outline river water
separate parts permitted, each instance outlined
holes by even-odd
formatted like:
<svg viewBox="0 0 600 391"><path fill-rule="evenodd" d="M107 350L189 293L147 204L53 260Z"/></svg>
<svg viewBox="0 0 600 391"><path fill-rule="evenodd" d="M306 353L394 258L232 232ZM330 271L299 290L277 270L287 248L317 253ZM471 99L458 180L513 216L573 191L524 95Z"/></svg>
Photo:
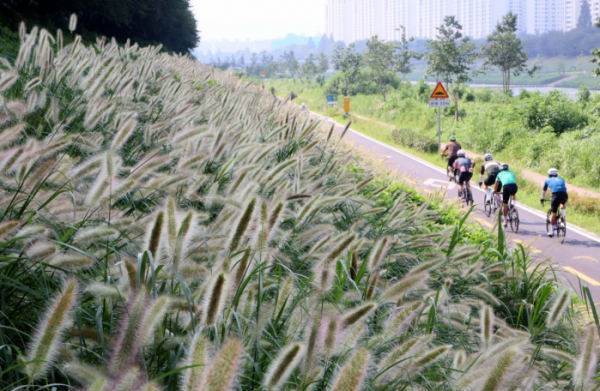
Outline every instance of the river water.
<svg viewBox="0 0 600 391"><path fill-rule="evenodd" d="M579 89L575 88L554 87L545 85L537 86L524 86L516 85L511 87L512 92L514 96L520 94L521 90L525 90L531 92L538 91L542 93L548 93L553 90L557 90L571 97L575 97ZM474 88L484 88L497 89L501 89L504 87L502 85L482 84L470 84L467 86ZM432 82L427 82L428 85L435 85L438 83ZM412 81L411 84L417 84L417 81Z"/></svg>

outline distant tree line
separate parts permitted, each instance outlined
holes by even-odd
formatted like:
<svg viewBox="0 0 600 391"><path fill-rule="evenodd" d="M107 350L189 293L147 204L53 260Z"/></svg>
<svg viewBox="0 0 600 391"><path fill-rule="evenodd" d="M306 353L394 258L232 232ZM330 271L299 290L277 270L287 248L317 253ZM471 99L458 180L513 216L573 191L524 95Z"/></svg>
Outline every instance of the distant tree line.
<svg viewBox="0 0 600 391"><path fill-rule="evenodd" d="M0 0L0 23L15 31L20 21L24 20L29 24L34 24L49 28L54 27L66 30L70 14L74 13L78 15L78 31L85 31L109 37L114 37L119 41L123 42L128 39L141 44L154 43L161 43L168 49L175 52L186 53L197 46L200 40L195 19L190 8L189 0Z"/></svg>

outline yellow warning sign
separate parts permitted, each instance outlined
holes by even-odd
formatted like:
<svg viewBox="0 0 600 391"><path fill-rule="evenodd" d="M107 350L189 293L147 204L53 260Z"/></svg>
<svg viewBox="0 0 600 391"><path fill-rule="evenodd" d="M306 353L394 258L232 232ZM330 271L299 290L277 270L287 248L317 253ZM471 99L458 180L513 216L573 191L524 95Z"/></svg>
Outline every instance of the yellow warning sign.
<svg viewBox="0 0 600 391"><path fill-rule="evenodd" d="M344 101L344 110L347 114L350 110L350 98L345 98Z"/></svg>
<svg viewBox="0 0 600 391"><path fill-rule="evenodd" d="M448 93L444 87L441 82L439 82L433 92L430 98L433 99L448 99L449 97Z"/></svg>

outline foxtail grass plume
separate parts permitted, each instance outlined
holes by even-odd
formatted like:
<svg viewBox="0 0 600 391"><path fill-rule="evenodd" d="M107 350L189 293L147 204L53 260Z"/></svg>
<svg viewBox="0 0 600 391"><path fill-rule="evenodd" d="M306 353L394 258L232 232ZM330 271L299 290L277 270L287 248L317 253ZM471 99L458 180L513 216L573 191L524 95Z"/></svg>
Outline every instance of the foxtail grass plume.
<svg viewBox="0 0 600 391"><path fill-rule="evenodd" d="M481 391L495 391L502 390L502 384L506 377L510 376L510 367L514 362L517 354L516 350L512 349L504 354L495 364L493 368L489 373L489 375L482 386Z"/></svg>
<svg viewBox="0 0 600 391"><path fill-rule="evenodd" d="M372 298L378 283L379 277L377 274L373 274L370 280L365 297L366 300L370 300Z"/></svg>
<svg viewBox="0 0 600 391"><path fill-rule="evenodd" d="M380 300L384 302L396 299L412 290L416 289L420 287L424 284L424 280L427 278L427 274L418 274L413 276L409 276L404 278L392 285L387 288L381 295Z"/></svg>
<svg viewBox="0 0 600 391"><path fill-rule="evenodd" d="M184 371L182 382L183 391L196 391L200 389L204 378L203 374L206 372L207 344L206 337L201 332L197 332L194 337L188 349L184 363L184 367L192 367Z"/></svg>
<svg viewBox="0 0 600 391"><path fill-rule="evenodd" d="M306 349L304 368L305 375L311 371L314 366L314 359L317 353L317 346L320 324L321 326L321 316L319 312L313 318L312 322L306 343L307 348Z"/></svg>
<svg viewBox="0 0 600 391"><path fill-rule="evenodd" d="M597 362L598 333L595 325L588 325L585 335L581 340L579 355L573 375L573 383L576 391L581 391L586 390L592 377L596 375L595 371Z"/></svg>
<svg viewBox="0 0 600 391"><path fill-rule="evenodd" d="M368 266L370 271L375 271L379 265L381 261L385 256L385 251L387 244L388 238L383 236L377 243L372 250L370 255L369 262Z"/></svg>
<svg viewBox="0 0 600 391"><path fill-rule="evenodd" d="M132 295L130 299L129 309L124 315L124 320L120 330L120 334L117 339L114 350L111 356L111 361L108 366L108 373L114 376L120 373L123 369L128 367L136 358L140 343L139 338L140 328L147 303L147 293L145 287L142 286L136 295Z"/></svg>
<svg viewBox="0 0 600 391"><path fill-rule="evenodd" d="M351 235L340 243L327 257L324 261L328 264L335 262L347 247L354 241L355 237L354 235Z"/></svg>
<svg viewBox="0 0 600 391"><path fill-rule="evenodd" d="M74 14L71 14L69 22L69 31L73 32L76 29L77 25L77 15L73 13Z"/></svg>
<svg viewBox="0 0 600 391"><path fill-rule="evenodd" d="M267 389L272 390L278 390L289 377L291 373L301 360L303 351L302 345L298 343L293 343L283 349L270 365L265 377L264 384Z"/></svg>
<svg viewBox="0 0 600 391"><path fill-rule="evenodd" d="M227 280L227 275L223 272L213 278L213 279L209 285L207 290L203 308L204 320L204 324L207 326L213 326L218 320L223 308L227 294L226 290Z"/></svg>
<svg viewBox="0 0 600 391"><path fill-rule="evenodd" d="M556 295L553 301L553 304L550 310L546 319L547 327L551 329L555 327L559 322L564 312L570 304L570 300L571 296L569 291L566 289L564 289Z"/></svg>
<svg viewBox="0 0 600 391"><path fill-rule="evenodd" d="M56 356L58 352L62 334L72 323L71 312L76 302L78 293L78 285L76 279L70 279L65 282L62 287L62 291L53 301L45 312L39 324L34 333L31 341L28 347L28 352L24 362L32 362L24 366L24 371L30 379L35 380L43 376Z"/></svg>
<svg viewBox="0 0 600 391"><path fill-rule="evenodd" d="M141 329L138 337L141 345L146 345L150 340L158 323L163 319L165 314L169 308L171 301L168 296L164 295L150 302L147 309L146 309L144 317L141 323Z"/></svg>
<svg viewBox="0 0 600 391"><path fill-rule="evenodd" d="M229 252L232 253L236 251L249 224L252 218L253 213L256 202L256 198L253 198L248 204L244 212L239 221L236 229L231 239L231 242L229 246Z"/></svg>
<svg viewBox="0 0 600 391"><path fill-rule="evenodd" d="M353 250L352 253L350 269L350 278L355 281L356 281L357 275L359 269L358 262L358 254L357 250Z"/></svg>
<svg viewBox="0 0 600 391"><path fill-rule="evenodd" d="M480 310L480 320L481 338L482 342L485 347L489 347L492 343L492 339L494 334L494 314L492 309L490 306L483 304Z"/></svg>
<svg viewBox="0 0 600 391"><path fill-rule="evenodd" d="M366 303L353 309L345 314L342 321L343 327L347 328L351 326L362 319L370 313L375 307L375 303Z"/></svg>
<svg viewBox="0 0 600 391"><path fill-rule="evenodd" d="M370 357L367 349L361 348L351 357L348 360L337 376L330 390L331 391L356 391L360 390L366 373Z"/></svg>
<svg viewBox="0 0 600 391"><path fill-rule="evenodd" d="M155 260L157 260L160 246L163 229L165 222L164 216L164 212L162 210L157 213L150 235L147 240L147 244L146 249L151 253Z"/></svg>
<svg viewBox="0 0 600 391"><path fill-rule="evenodd" d="M238 262L236 267L235 282L235 287L238 287L241 283L247 270L251 256L251 251L252 250L248 249L243 252L243 253L242 257L239 262Z"/></svg>
<svg viewBox="0 0 600 391"><path fill-rule="evenodd" d="M242 345L239 339L232 339L222 348L215 358L206 376L206 381L202 387L202 391L226 391L231 389L236 373L238 370L239 362L242 352Z"/></svg>

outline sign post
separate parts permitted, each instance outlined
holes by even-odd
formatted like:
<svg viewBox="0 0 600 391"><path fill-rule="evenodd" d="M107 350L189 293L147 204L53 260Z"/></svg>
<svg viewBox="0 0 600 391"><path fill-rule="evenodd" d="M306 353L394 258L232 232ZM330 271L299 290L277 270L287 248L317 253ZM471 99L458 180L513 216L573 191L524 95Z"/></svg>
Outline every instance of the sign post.
<svg viewBox="0 0 600 391"><path fill-rule="evenodd" d="M350 109L350 97L349 99L348 97L344 99L344 109L346 116L347 117L348 117Z"/></svg>
<svg viewBox="0 0 600 391"><path fill-rule="evenodd" d="M337 95L327 95L327 104L330 105L337 105Z"/></svg>
<svg viewBox="0 0 600 391"><path fill-rule="evenodd" d="M450 107L450 102L445 99L449 99L449 95L441 82L439 82L430 97L430 108L438 107L438 150L441 150L441 107Z"/></svg>

